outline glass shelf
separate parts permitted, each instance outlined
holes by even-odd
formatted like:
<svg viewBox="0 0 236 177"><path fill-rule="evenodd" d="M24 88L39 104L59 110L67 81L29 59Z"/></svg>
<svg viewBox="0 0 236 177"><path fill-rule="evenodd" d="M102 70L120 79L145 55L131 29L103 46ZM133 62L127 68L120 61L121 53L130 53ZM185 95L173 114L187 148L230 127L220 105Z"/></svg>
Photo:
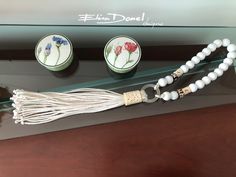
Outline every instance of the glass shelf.
<svg viewBox="0 0 236 177"><path fill-rule="evenodd" d="M34 56L34 48L37 41L35 37L26 45L21 46L18 39L11 41L14 45L10 48L0 48L0 88L6 88L11 93L13 89L22 89L36 91L56 91L61 92L77 88L86 87L91 87L109 89L120 93L135 89L139 89L145 84L152 83L156 83L159 78L171 73L177 68L205 47L205 45L168 45L164 46L156 45L157 39L152 39L155 41L142 46L145 41L140 38L138 40L142 48L142 58L136 70L126 75L119 75L115 74L107 68L103 55L103 48L108 40L108 37L100 39L98 46L74 45L74 53L75 55L73 63L70 68L63 72L51 72L38 64ZM10 112L1 113L1 118L0 139L4 139L61 130L111 122L141 117L194 109L230 103L235 103L236 97L236 69L233 65L224 75L205 88L176 101L163 103L162 100L152 104L143 104L127 107L123 107L99 113L78 115L73 116L46 124L34 126L27 126L15 125ZM161 90L162 92L166 90L172 91L185 86L192 82L194 82L214 69L222 60L226 54L224 50L219 50L190 72L182 77L173 84ZM9 94L2 89L1 94L2 101L7 101ZM120 28L111 28L112 33L120 34ZM7 109L10 104L4 102L1 109ZM79 41L80 36L78 34L77 38L73 38L74 41Z"/></svg>

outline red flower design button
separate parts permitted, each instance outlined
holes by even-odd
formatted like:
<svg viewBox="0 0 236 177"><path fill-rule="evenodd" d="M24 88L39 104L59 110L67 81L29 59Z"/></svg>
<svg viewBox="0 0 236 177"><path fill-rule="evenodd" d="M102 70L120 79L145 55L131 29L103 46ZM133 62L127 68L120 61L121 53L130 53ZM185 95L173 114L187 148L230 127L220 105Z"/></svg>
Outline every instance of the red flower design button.
<svg viewBox="0 0 236 177"><path fill-rule="evenodd" d="M141 56L141 48L137 41L127 36L118 36L113 38L106 44L106 45L104 49L104 56L107 64L112 71L119 73L126 73L130 71L134 68L136 67L140 60Z"/></svg>

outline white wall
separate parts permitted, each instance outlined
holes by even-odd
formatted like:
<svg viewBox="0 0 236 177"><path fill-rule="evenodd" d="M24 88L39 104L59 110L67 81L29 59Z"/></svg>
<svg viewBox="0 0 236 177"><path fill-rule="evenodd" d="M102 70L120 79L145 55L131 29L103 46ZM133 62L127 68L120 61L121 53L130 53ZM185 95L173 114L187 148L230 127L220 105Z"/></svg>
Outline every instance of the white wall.
<svg viewBox="0 0 236 177"><path fill-rule="evenodd" d="M166 26L220 26L236 26L236 0L138 0L118 0L114 1L108 0L37 0L0 0L0 24L71 24L69 25L85 24L82 22L78 22L78 14L90 13L94 14L118 13L127 16L137 16L144 12L146 13L146 18L150 18L154 21L162 22ZM95 21L89 24L96 24ZM127 23L131 25L136 23Z"/></svg>
<svg viewBox="0 0 236 177"><path fill-rule="evenodd" d="M33 48L39 39L46 34L56 33L60 33L64 34L70 38L76 47L103 47L109 38L119 35L128 35L135 38L143 45L161 45L206 44L217 38L229 37L231 41L236 42L236 0L138 0L118 0L114 1L108 0L26 0L0 0L0 49L17 48ZM79 22L78 15L87 13L92 14L97 14L118 13L127 17L138 16L145 12L145 21L149 21L155 23L161 23L164 25L153 28L149 27L145 27L139 22L123 22L112 25L135 25L139 27L110 27L64 26L50 26L53 25L98 25L94 21L89 23ZM37 26L38 25L50 25L48 26ZM21 24L27 24L24 26Z"/></svg>

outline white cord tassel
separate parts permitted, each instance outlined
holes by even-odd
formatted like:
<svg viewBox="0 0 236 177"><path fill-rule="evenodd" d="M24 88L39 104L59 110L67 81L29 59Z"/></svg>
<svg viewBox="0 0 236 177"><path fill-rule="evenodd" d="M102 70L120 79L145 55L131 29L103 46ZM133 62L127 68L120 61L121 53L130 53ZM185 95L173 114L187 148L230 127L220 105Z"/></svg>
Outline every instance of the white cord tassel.
<svg viewBox="0 0 236 177"><path fill-rule="evenodd" d="M46 123L65 117L77 114L98 112L114 108L119 107L125 104L124 96L121 94L112 91L100 89L86 88L74 90L67 92L62 93L54 92L46 92L40 93L21 90L13 90L13 97L10 99L14 102L12 106L16 109L13 112L13 119L15 119L15 123L28 124L32 125L35 124L41 124Z"/></svg>

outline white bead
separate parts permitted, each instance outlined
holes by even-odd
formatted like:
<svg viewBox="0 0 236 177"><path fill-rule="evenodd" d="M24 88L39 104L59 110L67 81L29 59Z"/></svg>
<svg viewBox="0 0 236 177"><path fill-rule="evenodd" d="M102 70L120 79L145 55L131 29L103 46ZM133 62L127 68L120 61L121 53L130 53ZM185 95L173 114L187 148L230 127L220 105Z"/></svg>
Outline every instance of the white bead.
<svg viewBox="0 0 236 177"><path fill-rule="evenodd" d="M195 83L198 88L198 89L202 89L205 85L203 81L201 80L197 80Z"/></svg>
<svg viewBox="0 0 236 177"><path fill-rule="evenodd" d="M216 40L212 43L216 44L216 45L218 48L222 46L222 41L219 39Z"/></svg>
<svg viewBox="0 0 236 177"><path fill-rule="evenodd" d="M207 76L205 76L202 78L202 82L203 81L205 85L207 85L211 83L211 79Z"/></svg>
<svg viewBox="0 0 236 177"><path fill-rule="evenodd" d="M223 46L226 47L230 44L230 40L226 38L222 40Z"/></svg>
<svg viewBox="0 0 236 177"><path fill-rule="evenodd" d="M184 65L183 65L180 67L181 71L182 69L184 73L187 73L189 69L188 66Z"/></svg>
<svg viewBox="0 0 236 177"><path fill-rule="evenodd" d="M221 63L218 68L222 69L223 71L227 71L229 66L227 64L223 63Z"/></svg>
<svg viewBox="0 0 236 177"><path fill-rule="evenodd" d="M209 56L211 54L211 50L207 48L205 48L201 51L207 56Z"/></svg>
<svg viewBox="0 0 236 177"><path fill-rule="evenodd" d="M217 74L214 72L210 72L208 75L209 78L213 81L217 79Z"/></svg>
<svg viewBox="0 0 236 177"><path fill-rule="evenodd" d="M232 44L230 44L229 46L228 44L227 50L230 52L235 52L236 50L236 45Z"/></svg>
<svg viewBox="0 0 236 177"><path fill-rule="evenodd" d="M229 58L225 58L223 61L223 63L230 65L228 66L232 65L233 61L233 59Z"/></svg>
<svg viewBox="0 0 236 177"><path fill-rule="evenodd" d="M227 58L230 58L235 59L236 57L236 52L230 52L227 54Z"/></svg>
<svg viewBox="0 0 236 177"><path fill-rule="evenodd" d="M200 62L200 58L196 56L192 57L191 61L195 64L198 64Z"/></svg>
<svg viewBox="0 0 236 177"><path fill-rule="evenodd" d="M211 50L211 52L214 52L215 51L217 47L216 44L212 43L208 45L207 48Z"/></svg>
<svg viewBox="0 0 236 177"><path fill-rule="evenodd" d="M189 69L190 69L194 68L194 64L195 66L194 62L190 61L187 61L186 64Z"/></svg>
<svg viewBox="0 0 236 177"><path fill-rule="evenodd" d="M216 68L214 71L217 75L219 77L223 75L223 70L219 68Z"/></svg>
<svg viewBox="0 0 236 177"><path fill-rule="evenodd" d="M171 99L174 100L178 99L179 95L178 95L177 91L172 91L171 94Z"/></svg>
<svg viewBox="0 0 236 177"><path fill-rule="evenodd" d="M166 76L165 78L168 84L174 83L173 82L173 77L171 76Z"/></svg>
<svg viewBox="0 0 236 177"><path fill-rule="evenodd" d="M161 87L165 87L167 84L167 80L164 78L160 78L158 81L159 86Z"/></svg>
<svg viewBox="0 0 236 177"><path fill-rule="evenodd" d="M170 92L164 92L161 96L162 99L166 101L169 101L171 99L171 95Z"/></svg>
<svg viewBox="0 0 236 177"><path fill-rule="evenodd" d="M190 88L192 93L197 91L198 89L197 85L193 83L192 82L189 86L189 88Z"/></svg>
<svg viewBox="0 0 236 177"><path fill-rule="evenodd" d="M201 58L200 59L200 60L204 60L206 56L205 57L204 53L200 52L198 54L197 52L197 57Z"/></svg>

